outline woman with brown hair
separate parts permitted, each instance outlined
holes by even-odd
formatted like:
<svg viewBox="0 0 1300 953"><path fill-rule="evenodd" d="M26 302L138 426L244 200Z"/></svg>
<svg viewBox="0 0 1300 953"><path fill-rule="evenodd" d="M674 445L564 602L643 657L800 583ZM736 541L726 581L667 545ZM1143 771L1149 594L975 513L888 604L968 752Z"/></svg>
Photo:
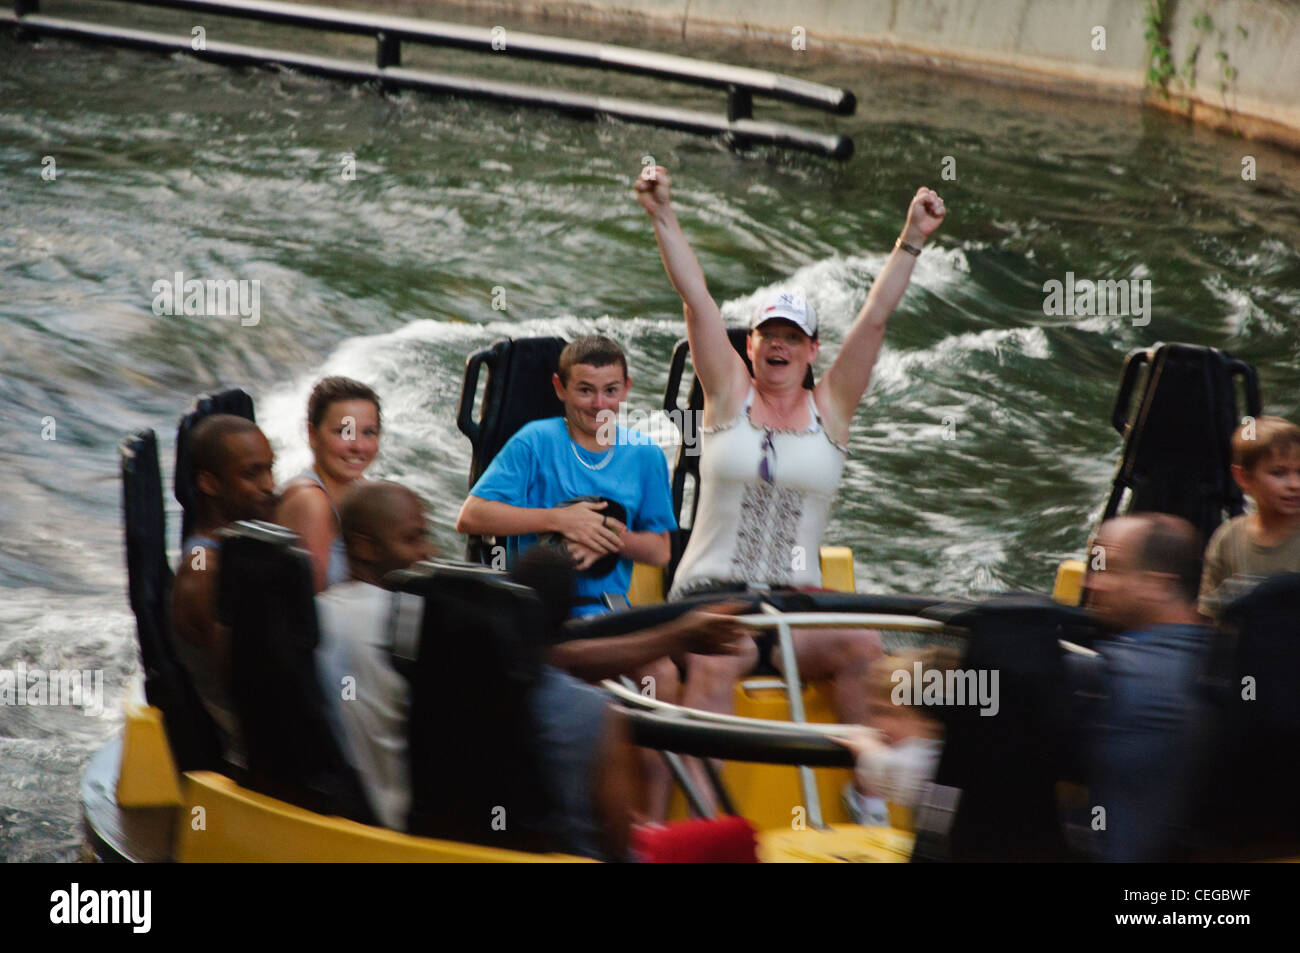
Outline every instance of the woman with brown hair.
<svg viewBox="0 0 1300 953"><path fill-rule="evenodd" d="M349 378L336 376L319 380L310 395L307 410L307 433L314 460L313 465L292 479L283 489L275 520L296 533L312 557L314 586L316 593L351 577L339 522L339 506L349 490L360 480L377 455L381 424L379 398L369 386Z"/></svg>

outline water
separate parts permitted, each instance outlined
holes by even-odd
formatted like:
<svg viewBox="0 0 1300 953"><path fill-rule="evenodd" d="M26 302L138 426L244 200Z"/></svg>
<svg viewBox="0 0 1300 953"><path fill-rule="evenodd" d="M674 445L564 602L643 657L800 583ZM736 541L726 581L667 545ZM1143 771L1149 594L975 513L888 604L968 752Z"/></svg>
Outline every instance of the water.
<svg viewBox="0 0 1300 953"><path fill-rule="evenodd" d="M852 120L811 119L855 136L858 156L845 166L776 151L736 157L710 141L620 123L583 124L544 114L408 95L393 97L284 73L236 72L195 62L46 41L33 47L0 34L0 462L8 484L0 502L0 665L103 669L106 705L100 715L53 707L0 709L0 858L75 859L81 841L77 784L86 758L117 730L138 665L125 593L115 444L137 426L159 430L168 474L176 418L196 391L238 384L252 393L285 477L307 461L302 416L310 383L329 372L370 381L384 398L385 440L374 473L412 485L429 504L443 548L459 552L453 518L466 489L468 445L452 421L465 355L505 334L577 333L593 327L622 341L632 358L634 408L657 404L682 316L629 183L647 153L672 170L680 215L727 317L738 322L764 288L794 279L809 289L833 351L879 270L917 185L939 188L951 212L936 244L922 255L859 416L828 539L854 547L859 590L970 593L1049 586L1058 559L1079 552L1104 499L1119 449L1107 420L1122 358L1131 349L1170 339L1226 348L1258 365L1267 412L1298 416L1300 336L1293 319L1300 285L1300 177L1293 156L1123 106L1045 98L982 84L717 42L691 44L608 31L586 35L788 71L855 90L862 107ZM1042 283L1072 270L1080 278L1149 278L1155 294L1150 323L1044 315ZM152 283L180 271L187 277L260 279L262 321L154 316ZM665 96L650 82L614 77L586 81L620 95ZM718 109L716 94L672 89L671 102ZM545 83L563 70L504 65L511 75ZM356 153L356 181L341 180L341 155ZM1258 181L1241 180L1242 156L1256 158ZM799 113L759 105L760 118L798 118ZM57 181L41 180L43 156L55 156ZM945 155L955 159L956 181L939 177ZM492 309L496 287L505 289L508 311ZM56 440L40 438L53 417Z"/></svg>

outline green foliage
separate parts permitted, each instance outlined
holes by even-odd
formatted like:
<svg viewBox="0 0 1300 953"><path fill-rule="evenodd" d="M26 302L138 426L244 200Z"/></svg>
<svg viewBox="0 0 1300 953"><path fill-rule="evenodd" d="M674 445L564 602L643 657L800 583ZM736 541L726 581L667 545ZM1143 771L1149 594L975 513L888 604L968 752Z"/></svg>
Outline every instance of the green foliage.
<svg viewBox="0 0 1300 953"><path fill-rule="evenodd" d="M1168 97L1168 83L1176 74L1168 38L1168 0L1148 0L1144 12L1144 37L1147 49L1147 84L1160 90L1163 96Z"/></svg>
<svg viewBox="0 0 1300 953"><path fill-rule="evenodd" d="M1170 82L1176 79L1184 90L1184 105L1187 106L1186 91L1196 88L1198 59L1204 45L1210 37L1216 38L1218 48L1214 56L1219 68L1219 91L1226 98L1230 84L1238 78L1238 70L1229 61L1229 56L1224 47L1227 36L1224 30L1216 28L1213 18L1203 9L1192 17L1191 23L1200 36L1192 45L1180 68L1175 68L1169 37L1169 18L1171 3L1167 0L1147 0L1143 15L1144 35L1147 46L1147 85L1156 89L1167 99L1170 95ZM1237 25L1234 31L1244 40L1249 35L1244 27Z"/></svg>

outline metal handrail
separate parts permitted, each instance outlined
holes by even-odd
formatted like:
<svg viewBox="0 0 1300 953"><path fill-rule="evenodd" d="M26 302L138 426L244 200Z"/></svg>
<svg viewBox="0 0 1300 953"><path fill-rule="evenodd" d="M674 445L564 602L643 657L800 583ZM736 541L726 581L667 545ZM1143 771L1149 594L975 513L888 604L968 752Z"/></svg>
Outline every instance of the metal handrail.
<svg viewBox="0 0 1300 953"><path fill-rule="evenodd" d="M701 710L678 705L643 695L633 689L629 689L611 680L601 682L601 687L614 696L624 706L690 721L779 732L783 731L796 735L818 734L827 738L847 737L859 730L861 726L818 723L801 723L753 718Z"/></svg>
<svg viewBox="0 0 1300 953"><path fill-rule="evenodd" d="M899 631L941 632L948 628L943 622L909 615L877 613L850 613L784 612L763 601L760 613L735 616L735 620L754 629L777 629L777 646L782 655L783 680L779 684L785 689L792 717L788 722L749 718L688 708L653 699L610 681L601 684L625 706L659 716L657 723L662 727L672 723L696 723L701 730L711 724L721 731L751 730L777 737L783 735L808 741L812 736L827 742L854 732L855 726L814 724L807 723L801 692L801 683L792 638L792 629L822 627L869 627ZM797 768L809 825L814 829L825 829L819 794L809 763L790 760ZM698 748L702 744L696 736L691 743Z"/></svg>
<svg viewBox="0 0 1300 953"><path fill-rule="evenodd" d="M758 614L737 616L737 620L756 628L778 628L783 624L798 628L835 627L868 627L898 631L927 632L940 632L948 628L942 621L907 615L875 613L783 612L768 605L769 612L762 615Z"/></svg>
<svg viewBox="0 0 1300 953"><path fill-rule="evenodd" d="M118 2L257 20L272 23L362 35L382 36L401 42L512 55L522 59L598 68L683 82L712 88L736 89L842 115L853 115L857 99L848 91L761 70L626 47L508 30L502 47L490 28L265 0L118 0Z"/></svg>
<svg viewBox="0 0 1300 953"><path fill-rule="evenodd" d="M756 143L791 147L842 160L852 155L853 141L844 135L818 133L783 124L753 120L753 97L761 96L846 116L856 111L856 97L849 91L766 71L607 44L471 26L265 0L123 0L119 2L333 32L374 37L377 43L375 65L206 39L202 50L192 49L191 38L39 15L39 0L14 0L12 14L0 13L0 21L21 31L170 52L181 52L225 63L287 66L318 75L358 82L378 82L381 86L460 95L552 109L585 116L604 116L703 134L726 136L734 144ZM401 67L401 44L405 42L654 77L727 91L726 115L651 105L637 101L407 69Z"/></svg>
<svg viewBox="0 0 1300 953"><path fill-rule="evenodd" d="M809 766L851 768L854 763L853 752L819 734L808 732L794 734L740 726L699 723L640 710L626 712L636 744L703 758L717 758L796 766L802 768Z"/></svg>

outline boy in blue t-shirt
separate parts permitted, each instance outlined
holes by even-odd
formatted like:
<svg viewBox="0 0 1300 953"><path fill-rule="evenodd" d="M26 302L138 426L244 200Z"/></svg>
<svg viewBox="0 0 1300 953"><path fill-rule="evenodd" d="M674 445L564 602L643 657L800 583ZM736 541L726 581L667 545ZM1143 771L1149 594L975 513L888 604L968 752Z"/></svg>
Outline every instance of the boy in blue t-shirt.
<svg viewBox="0 0 1300 953"><path fill-rule="evenodd" d="M561 533L577 569L575 617L606 612L600 597L605 593L627 594L634 561L662 567L670 560L670 532L676 528L665 456L657 445L613 424L630 385L626 359L618 344L601 336L584 336L564 347L552 384L565 409L565 416L535 421L520 429L505 445L472 488L457 518L458 533L511 537L508 557L512 565L520 547L535 545L539 534ZM647 750L642 756L643 816L660 821L666 816L672 783L659 753ZM673 660L664 657L627 672L641 689L666 702L677 702L681 683ZM604 513L607 503L582 502L566 506L557 505L580 496L600 496L623 505L626 523ZM596 577L584 571L609 554L619 555L613 570Z"/></svg>
<svg viewBox="0 0 1300 953"><path fill-rule="evenodd" d="M616 343L602 336L584 336L564 347L552 385L565 408L565 416L530 422L508 441L474 485L458 516L458 532L510 538L508 560L512 565L520 550L536 543L540 534L561 533L579 571L575 617L605 612L601 599L604 593L627 594L634 561L654 566L666 565L670 556L669 532L676 528L665 456L660 448L641 435L612 424L630 386L625 355ZM582 502L563 507L558 504L580 496L598 496L617 501L626 511L626 523L605 513L606 503ZM611 553L620 556L610 572L596 576L584 571Z"/></svg>

